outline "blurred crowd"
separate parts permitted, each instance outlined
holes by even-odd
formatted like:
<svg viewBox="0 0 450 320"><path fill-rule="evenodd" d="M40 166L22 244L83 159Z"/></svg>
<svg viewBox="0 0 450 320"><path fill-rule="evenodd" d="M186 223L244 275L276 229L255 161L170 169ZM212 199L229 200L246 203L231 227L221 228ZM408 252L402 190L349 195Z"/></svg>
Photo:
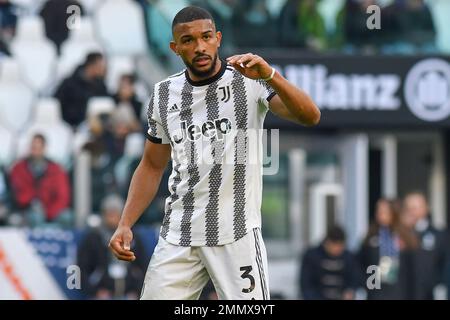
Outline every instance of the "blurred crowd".
<svg viewBox="0 0 450 320"><path fill-rule="evenodd" d="M141 121L142 102L137 98L134 87L135 74L124 74L120 77L117 92L110 94L105 85L106 66L105 57L100 53L94 52L87 55L85 62L81 65L57 87L54 94L55 100L60 107L63 121L71 126L80 138L80 152L85 151L90 155L91 181L92 201L92 212L100 212L101 202L106 195L113 193L126 197L131 176L138 164L144 141L145 120ZM35 133L32 138L28 152L23 159L19 159L9 167L1 167L0 182L0 224L40 226L44 223L58 222L58 226L71 227L74 220L71 212L73 193L73 165L64 166L46 157L46 138L44 133ZM88 112L88 103L92 98L98 102L98 110ZM161 212L153 219L159 222ZM135 149L125 153L126 142L129 149ZM159 206L157 211L161 211Z"/></svg>
<svg viewBox="0 0 450 320"><path fill-rule="evenodd" d="M379 53L392 54L433 53L438 51L435 44L436 28L430 9L424 0L394 0L390 1L368 0L348 0L338 1L304 0L268 1L260 0L193 0L189 3L206 8L212 13L218 27L224 34L224 47L232 51L238 48L287 48L313 52L335 52L373 54ZM371 5L377 5L381 8L379 19L381 29L369 29L366 22L374 11L367 11ZM263 29L264 35L263 40L260 36ZM322 6L326 1L328 6Z"/></svg>
<svg viewBox="0 0 450 320"><path fill-rule="evenodd" d="M445 289L450 289L450 239L448 234L433 227L427 200L423 193L411 192L401 200L381 199L377 202L374 219L357 252L351 252L346 246L346 234L339 226L331 226L321 245L307 249L301 259L301 272L299 278L302 299L350 300L357 298L358 289L363 289L368 300L418 300L445 299Z"/></svg>
<svg viewBox="0 0 450 320"><path fill-rule="evenodd" d="M275 6L265 0L189 0L173 1L174 11L181 4L185 5L192 4L206 8L212 13L218 27L224 34L224 46L230 48L278 47L302 49L315 52L334 51L352 53L358 52L367 53L434 53L438 51L435 44L436 24L425 0L342 0L330 11L322 10L321 5L324 0L294 0L274 1ZM68 36L66 8L72 4L84 8L77 0L48 0L39 12L45 22L47 37L53 41L59 50L61 45ZM8 0L0 0L0 53L9 54L8 45L14 36L18 13L18 8ZM382 26L380 30L367 28L366 23L370 15L367 10L371 5L380 5ZM165 52L166 39L160 36L161 29L148 31L149 42L156 46L155 50ZM138 0L144 11L152 10L152 6L158 7L162 1ZM261 30L264 30L264 41L260 36ZM169 12L171 4L166 2Z"/></svg>

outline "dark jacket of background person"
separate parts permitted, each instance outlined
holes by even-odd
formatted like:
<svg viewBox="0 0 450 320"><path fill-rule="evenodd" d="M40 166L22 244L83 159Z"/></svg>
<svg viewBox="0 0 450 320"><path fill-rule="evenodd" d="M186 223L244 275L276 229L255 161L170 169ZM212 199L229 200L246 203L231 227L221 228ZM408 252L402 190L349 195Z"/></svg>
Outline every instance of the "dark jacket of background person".
<svg viewBox="0 0 450 320"><path fill-rule="evenodd" d="M323 243L317 247L308 249L303 256L301 265L300 282L300 286L303 299L308 300L330 300L353 299L345 296L350 291L353 295L360 279L360 273L354 255L344 248L346 244L342 243L342 249L338 255L331 254L327 251L325 243L330 240L326 239Z"/></svg>
<svg viewBox="0 0 450 320"><path fill-rule="evenodd" d="M46 36L55 44L59 52L62 43L68 38L69 30L67 26L67 22L70 16L76 13L70 11L68 14L67 9L71 6L78 6L81 15L82 13L82 7L78 1L74 0L48 0L43 6L41 10L40 14L44 21L45 27Z"/></svg>
<svg viewBox="0 0 450 320"><path fill-rule="evenodd" d="M383 9L383 16L382 14L384 32L389 42L401 42L410 43L421 46L425 44L434 43L435 33L435 29L433 19L430 11L427 5L422 0L402 1L397 1Z"/></svg>
<svg viewBox="0 0 450 320"><path fill-rule="evenodd" d="M57 217L60 212L69 207L71 193L69 179L64 170L58 164L46 159L46 169L41 175L35 176L30 169L29 164L30 159L27 158L18 162L12 169L10 175L10 179L13 197L16 204L20 209L27 209L32 203L34 199L39 199L44 208L48 220L52 220Z"/></svg>
<svg viewBox="0 0 450 320"><path fill-rule="evenodd" d="M103 70L99 71L98 75L88 78L86 74L86 69L89 67L86 62L85 64L77 68L71 76L63 81L56 91L55 96L60 102L61 106L63 119L72 126L76 126L85 120L87 105L88 100L92 97L99 96L108 96L107 88L104 82ZM89 54L87 60L104 59L99 57L92 57L91 59ZM98 63L93 61L91 63L93 64Z"/></svg>
<svg viewBox="0 0 450 320"><path fill-rule="evenodd" d="M423 226L416 225L416 233L419 239L419 248L415 255L415 263L414 278L416 279L415 286L415 299L420 300L429 300L433 299L433 290L436 285L444 282L446 251L449 244L445 242L445 234L433 227L428 219L423 222Z"/></svg>
<svg viewBox="0 0 450 320"><path fill-rule="evenodd" d="M384 28L378 29L370 29L366 27L368 17L367 10L368 5L377 3L374 0L361 2L356 0L347 0L345 6L342 10L344 11L343 25L345 37L347 42L357 47L361 47L363 49L371 49L375 50L375 48L383 43L385 33Z"/></svg>
<svg viewBox="0 0 450 320"><path fill-rule="evenodd" d="M444 270L446 251L449 243L445 243L444 234L432 226L430 216L430 209L426 198L423 192L411 192L404 197L403 215L406 223L409 223L414 230L419 240L419 245L414 257L414 298L420 300L435 298L433 292L435 287L439 284L443 284Z"/></svg>
<svg viewBox="0 0 450 320"><path fill-rule="evenodd" d="M121 262L113 257L108 248L108 244L112 233L102 228L93 228L87 232L78 249L78 261L81 271L81 286L84 293L90 298L94 298L98 290L103 289L113 292L115 291L115 282L109 271L113 263L123 264L127 271L125 282L125 294L131 292L139 294L140 293L147 266L145 250L142 242L138 235L133 240L134 244L132 246L137 258L134 262Z"/></svg>
<svg viewBox="0 0 450 320"><path fill-rule="evenodd" d="M233 31L232 35L236 46L242 48L265 47L272 47L276 45L277 38L276 29L274 26L271 15L266 6L265 2L257 0L246 0L244 1L239 1L237 6L235 8L232 18ZM261 34L264 34L263 41L261 39Z"/></svg>
<svg viewBox="0 0 450 320"><path fill-rule="evenodd" d="M397 201L384 199L380 199L377 203L377 209L375 215L375 220L370 226L367 234L357 255L362 268L363 273L367 275L361 285L367 289L367 298L370 300L388 300L409 299L413 299L414 281L414 266L413 262L414 251L417 247L417 240L413 232L402 225L400 221L400 205ZM369 266L379 266L379 272L385 268L387 260L391 270L381 277L381 287L369 290L366 285L366 281L372 273L366 274L367 270Z"/></svg>

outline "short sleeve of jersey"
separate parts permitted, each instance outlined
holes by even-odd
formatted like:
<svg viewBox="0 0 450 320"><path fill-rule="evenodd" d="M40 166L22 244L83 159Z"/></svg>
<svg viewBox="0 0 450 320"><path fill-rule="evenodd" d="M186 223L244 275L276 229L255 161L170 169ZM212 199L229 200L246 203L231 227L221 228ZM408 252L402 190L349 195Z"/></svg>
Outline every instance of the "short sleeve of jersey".
<svg viewBox="0 0 450 320"><path fill-rule="evenodd" d="M170 141L165 132L162 124L157 104L155 104L155 90L150 99L147 111L148 127L147 135L147 139L154 143L163 144L169 144Z"/></svg>
<svg viewBox="0 0 450 320"><path fill-rule="evenodd" d="M252 90L255 96L256 101L263 104L268 110L269 107L269 103L272 98L276 95L276 93L273 88L269 85L268 85L266 81L260 79L258 80L252 80L251 82Z"/></svg>

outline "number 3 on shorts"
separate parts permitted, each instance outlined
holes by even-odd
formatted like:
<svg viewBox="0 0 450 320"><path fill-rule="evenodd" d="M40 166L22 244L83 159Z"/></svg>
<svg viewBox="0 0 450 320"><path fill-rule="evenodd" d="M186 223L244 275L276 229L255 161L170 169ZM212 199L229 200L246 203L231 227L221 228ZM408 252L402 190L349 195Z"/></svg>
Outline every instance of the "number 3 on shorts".
<svg viewBox="0 0 450 320"><path fill-rule="evenodd" d="M249 293L253 291L255 287L255 280L253 276L249 273L252 271L252 266L244 266L240 268L240 271L244 271L241 276L242 279L248 278L250 281L250 287L248 288L243 288L242 291L244 293Z"/></svg>

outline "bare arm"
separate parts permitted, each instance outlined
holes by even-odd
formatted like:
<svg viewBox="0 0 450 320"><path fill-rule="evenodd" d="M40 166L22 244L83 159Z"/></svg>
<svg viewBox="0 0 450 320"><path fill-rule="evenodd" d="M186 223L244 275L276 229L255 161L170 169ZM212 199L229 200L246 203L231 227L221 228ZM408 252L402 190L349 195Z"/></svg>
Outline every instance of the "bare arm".
<svg viewBox="0 0 450 320"><path fill-rule="evenodd" d="M111 239L109 246L116 257L121 260L132 261L135 259L134 253L130 250L130 244L133 236L131 228L136 222L153 199L158 189L161 179L170 157L171 146L167 144L157 144L147 141L145 145L144 153L140 162L134 173L131 181L127 199L118 227Z"/></svg>
<svg viewBox="0 0 450 320"><path fill-rule="evenodd" d="M284 119L292 121L305 126L312 126L317 124L320 119L320 110L306 93L292 84L279 73L275 72L274 77L266 82L276 91L277 95L272 98L269 104L270 110L278 116ZM271 75L272 69L268 63L262 58L256 55L249 54L237 55L227 59L235 68L245 76L254 79L263 79L267 78Z"/></svg>

